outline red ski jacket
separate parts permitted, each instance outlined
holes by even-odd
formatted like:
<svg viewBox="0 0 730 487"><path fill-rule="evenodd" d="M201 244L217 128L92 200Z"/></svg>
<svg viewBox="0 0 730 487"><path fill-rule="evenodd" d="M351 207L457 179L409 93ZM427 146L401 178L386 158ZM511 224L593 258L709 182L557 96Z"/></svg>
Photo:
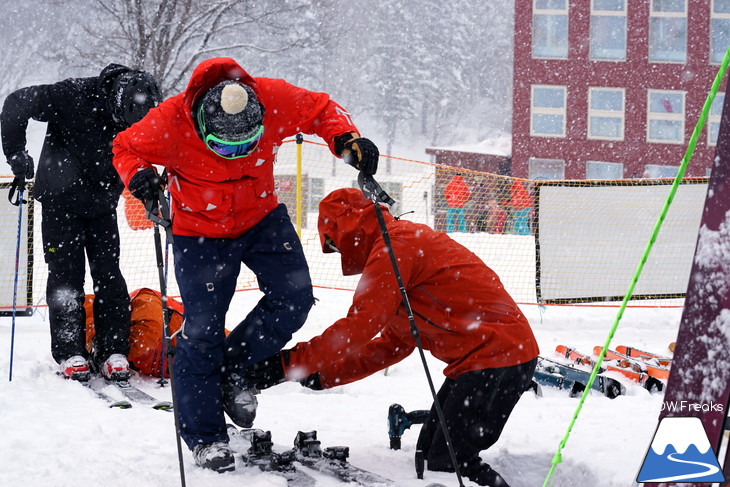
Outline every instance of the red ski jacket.
<svg viewBox="0 0 730 487"><path fill-rule="evenodd" d="M503 286L498 276L473 253L443 233L435 231L426 225L394 219L386 209L384 216L398 264L424 348L448 365L443 372L447 377L454 378L469 371L510 366L527 362L538 356L539 350L528 321ZM335 190L320 203L319 230L324 252L333 252L323 243L328 236L339 250L344 275L362 274L347 316L334 323L319 336L296 345L291 351L285 369L288 380L297 380L319 371L322 387L327 388L357 380L398 362L410 354L416 346L391 262L377 219L374 205L357 188Z"/></svg>
<svg viewBox="0 0 730 487"><path fill-rule="evenodd" d="M231 58L212 58L201 63L194 71L185 91L164 101L142 120L117 136L114 141L114 165L126 185L138 170L156 165L167 168L172 205L173 233L180 235L219 238L235 238L246 232L278 205L273 172L276 153L285 138L301 133L316 134L326 141L334 154L334 139L343 134L357 131L348 113L325 94L308 91L292 85L281 79L253 78ZM234 159L225 159L210 151L196 133L192 111L195 100L209 88L227 79L238 80L252 87L264 109L264 134L255 151L250 156Z"/></svg>
<svg viewBox="0 0 730 487"><path fill-rule="evenodd" d="M471 195L470 191L467 184L461 176L457 175L447 184L444 190L444 196L449 207L463 208Z"/></svg>

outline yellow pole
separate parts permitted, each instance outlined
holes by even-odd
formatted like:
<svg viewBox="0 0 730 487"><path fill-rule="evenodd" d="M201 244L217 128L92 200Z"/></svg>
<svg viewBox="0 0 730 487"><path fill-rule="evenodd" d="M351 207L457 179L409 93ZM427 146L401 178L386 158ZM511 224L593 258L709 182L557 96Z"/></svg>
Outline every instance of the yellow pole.
<svg viewBox="0 0 730 487"><path fill-rule="evenodd" d="M303 134L296 134L297 153L296 160L297 160L296 177L296 232L301 239L302 219L303 210L302 201L302 156Z"/></svg>

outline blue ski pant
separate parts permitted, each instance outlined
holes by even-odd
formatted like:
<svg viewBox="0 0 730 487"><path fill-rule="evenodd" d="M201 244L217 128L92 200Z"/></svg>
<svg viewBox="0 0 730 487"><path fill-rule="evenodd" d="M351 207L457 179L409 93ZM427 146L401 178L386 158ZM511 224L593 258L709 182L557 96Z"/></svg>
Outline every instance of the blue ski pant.
<svg viewBox="0 0 730 487"><path fill-rule="evenodd" d="M447 207L446 224L446 233L452 233L456 231L462 233L466 232L465 209L464 207Z"/></svg>
<svg viewBox="0 0 730 487"><path fill-rule="evenodd" d="M177 339L173 368L182 438L191 450L197 444L228 440L222 403L221 380L237 380L249 366L278 352L304 323L314 301L310 274L299 238L283 204L279 206L245 234L234 239L175 236L173 247L176 277L185 310L185 319L182 332ZM254 272L263 296L257 304L226 338L224 330L226 314L233 296L242 263Z"/></svg>

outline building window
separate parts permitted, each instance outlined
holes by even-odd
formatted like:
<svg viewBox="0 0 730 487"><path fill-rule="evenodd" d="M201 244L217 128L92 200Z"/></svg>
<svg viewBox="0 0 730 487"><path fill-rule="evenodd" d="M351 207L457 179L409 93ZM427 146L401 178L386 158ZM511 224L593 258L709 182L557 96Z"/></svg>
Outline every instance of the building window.
<svg viewBox="0 0 730 487"><path fill-rule="evenodd" d="M708 146L714 146L717 144L720 126L725 94L721 92L718 92L711 106L707 122L708 138Z"/></svg>
<svg viewBox="0 0 730 487"><path fill-rule="evenodd" d="M565 161L558 159L550 159L530 158L528 162L528 178L534 180L563 180L565 177Z"/></svg>
<svg viewBox="0 0 730 487"><path fill-rule="evenodd" d="M592 0L591 5L590 32L590 59L595 60L625 60L626 54L626 40L627 36L626 7L625 0Z"/></svg>
<svg viewBox="0 0 730 487"><path fill-rule="evenodd" d="M668 166L652 164L647 164L649 165L645 165L645 169L643 175L644 178L673 178L677 176L679 170L679 166Z"/></svg>
<svg viewBox="0 0 730 487"><path fill-rule="evenodd" d="M624 140L624 102L625 94L623 88L589 88L588 115L588 139Z"/></svg>
<svg viewBox="0 0 730 487"><path fill-rule="evenodd" d="M647 141L657 143L667 143L682 144L684 141L684 105L685 93L681 91L668 91L648 90L648 97L647 126Z"/></svg>
<svg viewBox="0 0 730 487"><path fill-rule="evenodd" d="M687 9L686 0L651 0L649 44L649 62L667 62L682 63L686 62L687 38Z"/></svg>
<svg viewBox="0 0 730 487"><path fill-rule="evenodd" d="M710 63L720 64L730 43L730 0L712 0L710 35Z"/></svg>
<svg viewBox="0 0 730 487"><path fill-rule="evenodd" d="M585 179L596 180L610 180L623 179L623 163L616 163L596 161L588 161L586 164L586 175Z"/></svg>
<svg viewBox="0 0 730 487"><path fill-rule="evenodd" d="M534 136L557 137L565 137L566 117L566 98L567 88L564 86L559 86L533 85L531 96L531 111L530 134Z"/></svg>
<svg viewBox="0 0 730 487"><path fill-rule="evenodd" d="M568 5L567 0L533 0L532 50L533 58L567 59L568 55Z"/></svg>

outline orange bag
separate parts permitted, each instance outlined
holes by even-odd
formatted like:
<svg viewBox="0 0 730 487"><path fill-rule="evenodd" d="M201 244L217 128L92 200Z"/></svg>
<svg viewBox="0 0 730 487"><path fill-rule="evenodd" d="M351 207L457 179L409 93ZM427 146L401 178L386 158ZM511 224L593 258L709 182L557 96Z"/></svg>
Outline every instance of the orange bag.
<svg viewBox="0 0 730 487"><path fill-rule="evenodd" d="M130 294L131 307L130 350L128 357L131 366L143 374L159 377L161 369L163 337L162 306L161 296L160 292L145 288L137 290ZM87 295L84 304L86 312L86 347L90 354L92 350L92 340L95 334L93 319L93 303L94 295ZM179 301L168 298L168 307L170 311L170 332L174 333L182 327L183 317L183 305ZM169 377L169 364L166 362L165 377ZM171 344L175 346L175 337Z"/></svg>

